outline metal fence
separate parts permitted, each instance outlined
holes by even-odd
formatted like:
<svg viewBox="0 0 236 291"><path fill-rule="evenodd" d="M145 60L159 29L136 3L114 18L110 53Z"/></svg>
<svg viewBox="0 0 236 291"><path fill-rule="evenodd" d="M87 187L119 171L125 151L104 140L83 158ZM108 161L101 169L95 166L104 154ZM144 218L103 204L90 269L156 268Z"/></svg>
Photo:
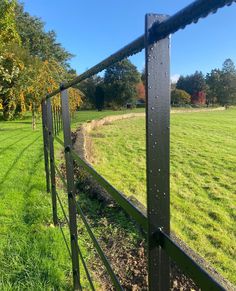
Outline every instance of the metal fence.
<svg viewBox="0 0 236 291"><path fill-rule="evenodd" d="M74 178L74 162L90 174L110 195L123 209L127 214L139 224L146 234L148 250L148 282L149 290L159 290L164 291L170 289L170 257L178 265L181 270L189 275L202 290L225 290L222 286L217 282L174 242L170 235L170 176L169 169L170 159L169 155L170 135L170 62L169 54L170 48L170 39L169 35L183 28L188 24L195 23L200 19L216 12L218 8L232 4L236 0L198 0L177 13L171 17L155 14L147 14L145 21L145 34L140 37L106 59L77 77L72 81L62 85L56 90L45 97L42 102L42 111L44 146L45 164L47 191L51 192L52 202L53 221L55 225L59 225L68 250L72 263L74 290L81 289L79 263L79 259L84 268L92 290L94 289L90 274L84 260L78 244L77 231L77 214L81 217L85 227L107 271L116 290L122 290L122 287L108 260L91 229L87 220L76 198ZM88 164L77 155L72 146L70 122L69 99L67 89L91 76L100 72L115 63L140 51L145 48L146 70L146 142L147 180L147 216L145 215ZM54 152L54 140L64 147L66 170L66 179L55 164ZM67 216L56 187L56 173L67 189L68 197L69 218ZM70 247L68 244L64 233L57 216L57 206L61 207L70 231ZM59 95L60 93L60 106L54 106L51 98ZM62 141L58 136L59 130L63 130L64 139Z"/></svg>

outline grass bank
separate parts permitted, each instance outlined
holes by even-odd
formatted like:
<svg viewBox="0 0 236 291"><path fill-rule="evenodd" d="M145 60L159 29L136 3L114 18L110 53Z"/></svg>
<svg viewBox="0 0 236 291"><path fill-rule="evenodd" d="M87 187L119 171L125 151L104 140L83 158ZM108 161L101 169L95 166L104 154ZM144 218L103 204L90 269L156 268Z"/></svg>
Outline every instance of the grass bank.
<svg viewBox="0 0 236 291"><path fill-rule="evenodd" d="M203 257L220 273L230 281L236 284L236 265L235 261L236 247L235 243L236 233L235 223L236 219L235 197L236 187L236 109L232 109L220 112L181 113L171 115L171 221L172 229L178 236ZM144 118L135 118L128 120L121 120L94 130L91 135L93 142L93 153L92 160L95 168L115 186L129 196L134 195L141 203L146 204L145 175L145 127Z"/></svg>

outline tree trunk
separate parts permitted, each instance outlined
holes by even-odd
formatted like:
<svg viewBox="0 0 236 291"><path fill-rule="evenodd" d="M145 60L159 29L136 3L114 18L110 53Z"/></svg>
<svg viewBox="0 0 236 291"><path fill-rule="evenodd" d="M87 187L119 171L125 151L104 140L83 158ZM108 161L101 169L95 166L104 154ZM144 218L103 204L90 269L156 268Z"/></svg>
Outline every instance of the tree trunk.
<svg viewBox="0 0 236 291"><path fill-rule="evenodd" d="M32 109L32 130L35 130L36 128L36 122L35 109L35 105L33 102Z"/></svg>

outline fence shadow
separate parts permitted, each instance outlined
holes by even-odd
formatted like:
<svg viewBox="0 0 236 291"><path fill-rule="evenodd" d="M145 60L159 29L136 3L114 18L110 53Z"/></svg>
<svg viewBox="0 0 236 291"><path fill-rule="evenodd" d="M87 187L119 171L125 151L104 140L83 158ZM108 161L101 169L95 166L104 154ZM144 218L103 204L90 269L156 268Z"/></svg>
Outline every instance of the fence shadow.
<svg viewBox="0 0 236 291"><path fill-rule="evenodd" d="M11 165L5 173L0 182L0 186L4 183L10 173L17 163L21 157L27 150L29 148L38 140L42 137L40 135L30 143L20 151L13 161Z"/></svg>

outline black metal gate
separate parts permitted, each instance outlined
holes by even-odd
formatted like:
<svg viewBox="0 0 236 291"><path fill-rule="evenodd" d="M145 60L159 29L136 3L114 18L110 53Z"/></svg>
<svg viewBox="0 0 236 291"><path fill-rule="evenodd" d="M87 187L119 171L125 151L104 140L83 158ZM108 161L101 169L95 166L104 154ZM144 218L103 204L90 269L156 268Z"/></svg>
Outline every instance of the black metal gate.
<svg viewBox="0 0 236 291"><path fill-rule="evenodd" d="M71 247L66 243L72 262L74 290L81 289L80 281L79 258L84 266L92 290L94 290L93 284L78 244L77 231L77 214L80 215L90 237L106 269L110 276L116 290L123 290L118 279L92 231L80 206L76 200L74 178L74 161L91 175L111 196L142 228L147 233L148 249L148 278L149 290L158 290L162 291L169 290L170 274L169 258L173 259L181 269L191 277L199 287L205 290L225 290L222 286L217 282L179 247L170 236L170 185L169 181L170 109L170 59L169 55L170 45L169 35L183 28L188 24L195 23L201 18L216 12L218 8L232 4L236 0L198 0L177 13L171 17L155 14L146 14L145 34L93 67L45 97L42 103L42 111L45 164L47 191L51 192L52 200L53 223L60 226L65 241L65 236L57 217L57 204L61 207L70 231ZM100 72L115 63L136 53L140 52L144 47L146 52L145 56L146 62L146 143L147 177L147 217L89 165L76 154L72 147L70 121L69 101L67 89L91 76ZM55 164L54 155L54 140L64 147L66 168L66 180ZM56 173L67 189L68 198L69 219L67 216L56 188ZM58 96L60 93L60 105L52 106L51 97ZM62 128L65 140L59 139L58 134Z"/></svg>

